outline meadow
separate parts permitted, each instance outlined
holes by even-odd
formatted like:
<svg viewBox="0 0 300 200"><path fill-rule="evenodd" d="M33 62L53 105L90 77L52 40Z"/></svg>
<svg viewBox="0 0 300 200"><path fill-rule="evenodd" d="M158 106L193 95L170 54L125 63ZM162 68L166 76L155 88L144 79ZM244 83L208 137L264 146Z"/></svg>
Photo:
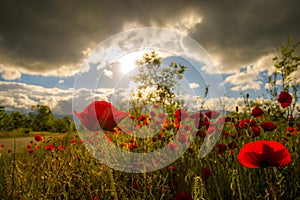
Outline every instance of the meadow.
<svg viewBox="0 0 300 200"><path fill-rule="evenodd" d="M79 137L77 133L69 133L49 138L42 132L35 134L32 140L22 147L12 149L1 144L0 165L0 193L1 199L137 199L300 199L300 164L299 160L300 152L299 137L300 127L298 119L283 116L288 111L286 107L282 108L283 104L275 101L276 107L271 110L258 105L249 104L248 108L240 111L237 106L236 111L225 117L217 118L218 111L210 111L197 115L189 113L175 111L174 115L164 125L160 133L145 141L140 141L132 136L122 132L118 128L113 131L103 131L110 142L128 151L141 152L150 151L169 143L174 139L174 135L169 130L178 128L178 119L191 119L191 125L197 128L196 137L191 142L190 127L185 127L186 132L175 132L175 135L180 133L179 142L187 145L188 149L180 158L170 165L152 172L138 173L128 173L112 169L102 164L92 156L85 146L85 142L93 143L93 135L83 139ZM199 151L206 135L212 135L216 129L216 124L221 121L225 123L217 143L209 154L203 158L199 158ZM138 116L135 120L138 126L148 126L152 123L150 116ZM258 144L252 148L244 149L250 158L243 158L242 151L243 147L256 141L261 143L262 147ZM177 151L176 145L168 148L171 151ZM270 141L275 143L264 143L260 141Z"/></svg>
<svg viewBox="0 0 300 200"><path fill-rule="evenodd" d="M299 84L297 80L293 82L290 76L297 68L300 58L292 56L291 51L283 45L282 50L283 58L274 58L276 71L269 79L270 88L267 92L272 96L263 103L254 100L246 93L243 107L236 106L235 111L223 113L218 110L210 110L191 112L185 106L181 107L175 97L174 89L178 80L182 78L186 67L174 63L164 69L159 68L161 61L154 51L144 55L142 62L145 66L134 79L139 83L136 102L132 102L134 106L129 112L118 110L111 103L104 101L95 101L86 106L81 113L73 112L79 120L76 132L71 132L49 135L44 131L33 133L30 141L17 148L0 144L0 199L115 199L169 199L184 200L195 199L199 200L230 199L267 199L290 200L300 199L300 128L299 107L297 110ZM152 152L165 147L167 155L161 159L152 158L152 166L158 166L162 161L169 164L156 170L147 169L148 165L142 162L131 163L131 159L108 149L109 146L117 147L125 152L141 154ZM71 130L70 120L66 119L60 123L56 122L57 128L53 129L37 115L32 121L34 126L38 122L50 130ZM124 166L117 165L113 168L114 160L124 160L130 167L139 166L140 171L132 171ZM157 89L142 100L142 93L149 85L152 81ZM16 131L4 133L15 138L23 134ZM106 165L101 162L107 155L114 159ZM158 132L150 137L137 137L148 132ZM203 144L211 144L205 147L207 155L202 156ZM153 110L149 111L146 105L152 103ZM50 113L48 107L38 107ZM178 156L174 163L171 156ZM67 124L69 128L61 128L63 124ZM161 114L160 106L166 112ZM281 77L280 88L277 83ZM277 71L282 73L279 79ZM48 122L55 121L48 117ZM148 77L148 80L140 77Z"/></svg>

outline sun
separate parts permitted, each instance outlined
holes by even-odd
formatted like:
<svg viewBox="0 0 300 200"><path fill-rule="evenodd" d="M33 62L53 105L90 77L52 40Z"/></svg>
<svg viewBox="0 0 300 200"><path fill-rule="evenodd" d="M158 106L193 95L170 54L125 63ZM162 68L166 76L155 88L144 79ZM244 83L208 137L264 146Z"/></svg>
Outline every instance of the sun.
<svg viewBox="0 0 300 200"><path fill-rule="evenodd" d="M136 62L139 60L141 60L143 55L146 52L144 51L135 51L137 52L132 52L123 56L122 57L118 59L118 61L121 65L120 66L120 71L124 74L126 74L135 69L137 66Z"/></svg>

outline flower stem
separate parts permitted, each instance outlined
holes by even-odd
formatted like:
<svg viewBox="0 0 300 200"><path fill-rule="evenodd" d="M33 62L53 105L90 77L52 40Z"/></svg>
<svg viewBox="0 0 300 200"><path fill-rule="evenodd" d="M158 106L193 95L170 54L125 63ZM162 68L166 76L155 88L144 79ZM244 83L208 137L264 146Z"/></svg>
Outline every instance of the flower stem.
<svg viewBox="0 0 300 200"><path fill-rule="evenodd" d="M111 194L114 198L114 200L118 200L116 188L113 174L113 170L111 168L109 171L108 169L110 179L111 181Z"/></svg>
<svg viewBox="0 0 300 200"><path fill-rule="evenodd" d="M220 192L219 186L218 185L217 180L214 173L213 172L213 176L212 174L214 181L217 191L218 195L220 200L223 200L222 196ZM211 162L208 162L210 170L213 171L212 169Z"/></svg>

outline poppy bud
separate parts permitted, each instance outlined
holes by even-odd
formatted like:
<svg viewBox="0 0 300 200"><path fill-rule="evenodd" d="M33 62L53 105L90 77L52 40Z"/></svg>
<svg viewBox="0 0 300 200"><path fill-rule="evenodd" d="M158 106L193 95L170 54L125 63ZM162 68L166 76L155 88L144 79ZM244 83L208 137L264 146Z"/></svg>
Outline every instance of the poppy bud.
<svg viewBox="0 0 300 200"><path fill-rule="evenodd" d="M239 112L239 109L237 105L236 108L236 112Z"/></svg>

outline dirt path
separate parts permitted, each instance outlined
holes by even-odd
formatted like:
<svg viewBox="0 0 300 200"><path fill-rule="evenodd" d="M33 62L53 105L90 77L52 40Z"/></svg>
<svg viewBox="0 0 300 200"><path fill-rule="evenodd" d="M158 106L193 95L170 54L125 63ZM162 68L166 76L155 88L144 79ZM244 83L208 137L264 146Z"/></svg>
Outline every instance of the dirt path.
<svg viewBox="0 0 300 200"><path fill-rule="evenodd" d="M31 141L35 142L35 139L32 137L23 137L21 138L17 138L15 139L16 149L26 147L26 145L30 143ZM0 139L0 145L4 144L6 149L10 148L11 149L13 150L14 148L14 139L12 138L6 138L4 139Z"/></svg>

